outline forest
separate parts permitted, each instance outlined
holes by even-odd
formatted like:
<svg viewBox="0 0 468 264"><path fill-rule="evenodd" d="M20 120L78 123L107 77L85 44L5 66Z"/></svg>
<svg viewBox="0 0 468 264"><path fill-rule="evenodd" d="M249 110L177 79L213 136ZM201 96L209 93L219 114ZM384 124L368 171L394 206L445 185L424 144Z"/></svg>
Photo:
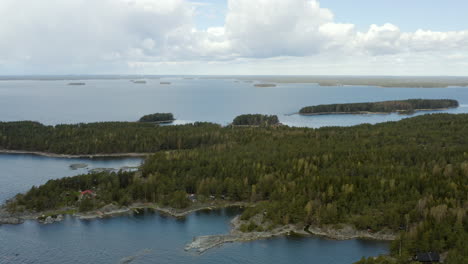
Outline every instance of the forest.
<svg viewBox="0 0 468 264"><path fill-rule="evenodd" d="M408 112L410 113L414 111L423 110L438 109L455 108L459 106L458 101L449 99L411 99L407 100L375 102L358 103L336 104L322 105L310 106L300 109L299 114L324 114L331 113L329 114L338 113L388 113L402 111Z"/></svg>
<svg viewBox="0 0 468 264"><path fill-rule="evenodd" d="M422 251L435 251L448 254L446 263L467 263L468 219L466 213L468 206L468 114L432 114L374 125L364 124L352 127L294 128L285 126L247 127L223 127L212 124L201 123L192 125L161 127L144 124L120 123L98 123L50 127L30 122L1 123L1 147L12 149L16 146L64 151L79 144L73 151L90 151L102 153L116 150L106 144L117 145L117 151L132 152L156 152L146 159L138 172L100 173L83 175L50 181L10 200L6 206L11 212L27 210L38 211L74 206L85 212L113 202L123 205L139 202L152 202L181 209L190 205L187 195L193 193L202 201L212 196L233 201L247 201L257 205L245 210L242 217L247 219L261 212L275 226L292 223L308 225L350 224L359 229L383 230L389 228L400 235L391 245L391 255L401 263L407 263L414 253ZM79 200L79 190L95 190L97 197ZM383 261L368 259L360 263L388 263Z"/></svg>
<svg viewBox="0 0 468 264"><path fill-rule="evenodd" d="M153 114L145 115L139 119L139 122L172 122L174 119L175 121L174 117L172 113L155 113Z"/></svg>
<svg viewBox="0 0 468 264"><path fill-rule="evenodd" d="M246 115L241 115L236 117L233 121L232 125L239 126L270 126L277 125L279 124L279 120L277 116L275 115L271 115L251 114L244 114Z"/></svg>

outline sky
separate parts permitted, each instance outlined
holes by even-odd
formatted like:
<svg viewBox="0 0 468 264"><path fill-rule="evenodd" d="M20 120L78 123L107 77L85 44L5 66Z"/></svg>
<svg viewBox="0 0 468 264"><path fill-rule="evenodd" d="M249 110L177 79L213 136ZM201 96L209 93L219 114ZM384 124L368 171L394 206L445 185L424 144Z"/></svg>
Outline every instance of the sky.
<svg viewBox="0 0 468 264"><path fill-rule="evenodd" d="M468 0L287 0L32 0L0 0L0 75L120 74L235 75L430 75L468 76L468 61Z"/></svg>

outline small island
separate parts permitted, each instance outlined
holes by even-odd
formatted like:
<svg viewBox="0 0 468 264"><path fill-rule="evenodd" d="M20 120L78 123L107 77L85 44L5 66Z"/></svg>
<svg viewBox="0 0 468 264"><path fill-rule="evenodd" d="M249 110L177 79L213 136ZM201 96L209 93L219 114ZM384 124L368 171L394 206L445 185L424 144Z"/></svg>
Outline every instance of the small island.
<svg viewBox="0 0 468 264"><path fill-rule="evenodd" d="M146 81L144 80L133 80L131 81L135 84L146 84Z"/></svg>
<svg viewBox="0 0 468 264"><path fill-rule="evenodd" d="M78 86L85 85L85 83L83 82L72 82L70 83L67 84L73 86Z"/></svg>
<svg viewBox="0 0 468 264"><path fill-rule="evenodd" d="M272 115L250 114L244 114L246 115L241 115L236 117L233 121L232 125L235 126L275 126L280 124L279 121L278 117L276 115Z"/></svg>
<svg viewBox="0 0 468 264"><path fill-rule="evenodd" d="M175 120L172 113L156 113L152 114L146 115L139 119L139 122L152 123L171 123Z"/></svg>
<svg viewBox="0 0 468 264"><path fill-rule="evenodd" d="M161 85L169 85L172 83L170 82L160 82Z"/></svg>
<svg viewBox="0 0 468 264"><path fill-rule="evenodd" d="M356 103L334 104L310 106L302 108L298 113L302 115L313 115L336 114L371 114L390 113L397 112L401 114L411 114L417 111L446 110L444 109L455 108L459 106L458 101L449 99L411 99L407 100L374 102Z"/></svg>
<svg viewBox="0 0 468 264"><path fill-rule="evenodd" d="M259 83L261 84L256 84L253 86L258 87L264 88L269 87L274 87L278 86L276 84L264 83Z"/></svg>

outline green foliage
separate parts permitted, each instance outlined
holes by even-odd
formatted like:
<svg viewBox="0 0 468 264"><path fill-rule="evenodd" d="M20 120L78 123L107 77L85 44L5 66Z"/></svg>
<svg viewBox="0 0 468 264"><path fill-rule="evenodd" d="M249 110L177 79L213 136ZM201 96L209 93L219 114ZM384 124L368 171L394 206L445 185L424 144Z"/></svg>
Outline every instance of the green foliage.
<svg viewBox="0 0 468 264"><path fill-rule="evenodd" d="M431 109L441 109L457 107L459 106L459 101L447 99L438 99L434 100L424 99L409 99L409 100L377 102L371 103L370 102L364 103L337 104L321 105L304 107L300 111L301 114L328 113L357 113L362 112L387 113L401 111L408 114L418 110Z"/></svg>
<svg viewBox="0 0 468 264"><path fill-rule="evenodd" d="M240 228L240 231L243 232L254 232L254 231L258 232L262 232L264 231L263 228L252 221L248 221L250 222L247 224L242 224Z"/></svg>
<svg viewBox="0 0 468 264"><path fill-rule="evenodd" d="M68 125L46 126L36 122L26 121L18 122L0 122L0 149L50 152L60 154L100 154L136 152L143 153L150 153L163 150L186 149L221 143L225 140L219 125L215 124L198 122L193 124L170 126L159 126L148 123L124 122L106 122Z"/></svg>
<svg viewBox="0 0 468 264"><path fill-rule="evenodd" d="M271 115L251 114L245 114L247 115L242 115L238 116L234 119L232 124L234 125L241 126L270 126L279 124L279 120L277 116L275 115Z"/></svg>
<svg viewBox="0 0 468 264"><path fill-rule="evenodd" d="M173 121L174 119L173 114L171 113L154 113L156 114L152 114L146 115L144 116L139 119L139 122L158 122Z"/></svg>
<svg viewBox="0 0 468 264"><path fill-rule="evenodd" d="M417 251L430 251L449 252L447 262L454 263L467 257L465 244L468 232L467 204L468 164L468 115L434 114L374 125L367 124L351 127L332 127L316 129L280 127L243 127L232 129L209 124L160 128L134 125L129 123L117 123L125 132L130 126L135 134L148 136L121 143L129 153L139 151L140 142L172 142L174 136L183 142L180 150L174 145L165 145L164 149L175 149L169 152L158 152L147 158L138 173L92 174L50 181L41 187L34 187L24 195L19 195L9 208L24 208L38 211L77 205L77 190L96 189L95 207L114 202L124 204L137 201L156 202L179 208L188 207L187 192L206 197L213 195L235 201L255 201L258 205L253 209L247 209L241 219L247 220L262 212L266 220L276 225L299 223L316 225L345 223L354 225L361 229L370 228L376 232L386 227L402 234L392 244L392 254L409 258ZM45 146L62 144L74 148L80 141L71 140L92 127L93 139L106 141L106 134L98 129L99 124L67 126L73 132L68 134L61 128L45 127L36 123L19 124L2 122L2 146L11 146L7 142L24 143L38 131L39 138L53 135L57 142L50 141ZM104 123L102 130L109 132L108 124ZM251 225L245 225L246 230L253 229ZM62 131L59 138L54 130ZM152 134L167 136L159 137Z"/></svg>

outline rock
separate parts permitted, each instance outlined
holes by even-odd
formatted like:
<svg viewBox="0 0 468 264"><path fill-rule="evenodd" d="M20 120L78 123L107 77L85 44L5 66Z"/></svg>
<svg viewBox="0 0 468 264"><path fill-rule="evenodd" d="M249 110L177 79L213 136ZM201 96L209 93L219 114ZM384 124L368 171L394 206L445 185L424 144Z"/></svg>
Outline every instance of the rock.
<svg viewBox="0 0 468 264"><path fill-rule="evenodd" d="M71 164L69 167L74 170L81 168L86 168L88 165L84 163L78 163L74 164Z"/></svg>
<svg viewBox="0 0 468 264"><path fill-rule="evenodd" d="M23 219L15 217L4 217L0 218L0 225L3 224L10 224L14 225L21 224L25 221Z"/></svg>
<svg viewBox="0 0 468 264"><path fill-rule="evenodd" d="M113 204L109 204L105 206L98 210L101 211L103 213L111 213L116 211L120 209L119 207Z"/></svg>
<svg viewBox="0 0 468 264"><path fill-rule="evenodd" d="M45 224L51 224L55 222L59 222L63 220L63 215L59 214L60 215L53 215L45 217L45 216L38 217L37 219L40 223Z"/></svg>

